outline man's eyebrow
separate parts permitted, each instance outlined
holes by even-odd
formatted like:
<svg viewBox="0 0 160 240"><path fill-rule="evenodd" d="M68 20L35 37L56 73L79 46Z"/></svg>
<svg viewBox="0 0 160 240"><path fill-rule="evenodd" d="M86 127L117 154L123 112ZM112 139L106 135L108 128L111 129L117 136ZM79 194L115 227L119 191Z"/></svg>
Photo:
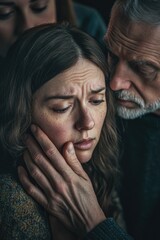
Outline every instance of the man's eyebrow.
<svg viewBox="0 0 160 240"><path fill-rule="evenodd" d="M132 65L133 63L133 65L137 65L142 63L146 65L147 66L151 67L156 70L160 70L160 67L156 64L150 61L146 60L137 60L139 61L135 60L132 60L128 62Z"/></svg>
<svg viewBox="0 0 160 240"><path fill-rule="evenodd" d="M1 1L0 2L0 7L1 5L4 6L13 6L16 4L14 2L7 0L9 1L5 1L3 0ZM30 3L33 3L39 1L37 0L29 0Z"/></svg>

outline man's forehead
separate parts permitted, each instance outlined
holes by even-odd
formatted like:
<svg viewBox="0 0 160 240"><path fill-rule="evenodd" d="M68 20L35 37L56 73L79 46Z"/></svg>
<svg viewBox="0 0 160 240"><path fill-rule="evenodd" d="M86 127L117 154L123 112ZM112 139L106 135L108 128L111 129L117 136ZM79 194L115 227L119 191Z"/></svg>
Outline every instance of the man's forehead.
<svg viewBox="0 0 160 240"><path fill-rule="evenodd" d="M112 22L108 29L107 33L105 36L105 41L107 45L108 49L110 49L115 55L123 57L126 59L131 60L141 60L148 61L154 63L159 69L160 65L160 26L153 26L146 23L139 23L131 21L129 21L124 24L124 22L119 19L119 22L116 17L115 19L112 19Z"/></svg>
<svg viewBox="0 0 160 240"><path fill-rule="evenodd" d="M136 22L130 21L123 23L125 22L120 20L122 19L117 20L117 18L113 18L112 20L111 18L111 23L105 36L105 40L109 45L111 41L115 41L115 42L129 45L131 44L143 47L147 47L151 49L156 49L153 51L157 51L157 53L160 53L160 25L153 26L143 22Z"/></svg>
<svg viewBox="0 0 160 240"><path fill-rule="evenodd" d="M132 37L137 38L137 40L145 39L147 35L147 38L148 36L150 41L155 39L158 40L160 39L160 23L159 25L149 24L150 23L140 21L132 20L128 17L124 15L120 9L114 9L112 12L108 27L108 33L114 29L115 28L119 29L124 35ZM151 34L153 35L149 36L151 32Z"/></svg>

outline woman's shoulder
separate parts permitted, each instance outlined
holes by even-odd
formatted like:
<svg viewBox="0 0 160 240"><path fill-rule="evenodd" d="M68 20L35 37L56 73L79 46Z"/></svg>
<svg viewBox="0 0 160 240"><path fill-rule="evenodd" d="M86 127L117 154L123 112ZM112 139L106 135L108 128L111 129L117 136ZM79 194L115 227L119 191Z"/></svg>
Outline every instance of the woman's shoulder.
<svg viewBox="0 0 160 240"><path fill-rule="evenodd" d="M32 239L34 236L34 239L50 239L50 234L47 216L45 212L31 197L26 194L20 184L16 175L17 174L9 173L7 174L1 174L0 179L0 210L1 208L0 215L0 239L17 239L19 240L23 238L28 239Z"/></svg>
<svg viewBox="0 0 160 240"><path fill-rule="evenodd" d="M10 207L15 206L15 205L20 203L23 199L28 200L28 198L25 193L19 182L17 175L13 172L8 172L10 173L4 173L0 174L0 190L1 188L0 195L0 204L2 203L4 207L9 205ZM13 205L11 204L14 203Z"/></svg>
<svg viewBox="0 0 160 240"><path fill-rule="evenodd" d="M10 199L11 195L13 198L15 194L16 196L16 192L19 191L20 191L21 188L16 178L16 174L10 173L1 173L0 176L0 190L1 188L0 197L0 204L3 201L4 204L8 204L9 201L10 203ZM12 198L11 199L12 201Z"/></svg>

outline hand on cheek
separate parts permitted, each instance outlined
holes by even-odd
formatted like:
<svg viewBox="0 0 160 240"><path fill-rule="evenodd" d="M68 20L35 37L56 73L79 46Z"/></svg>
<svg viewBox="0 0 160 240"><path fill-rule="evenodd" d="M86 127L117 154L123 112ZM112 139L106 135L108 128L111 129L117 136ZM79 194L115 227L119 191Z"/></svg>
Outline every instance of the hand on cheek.
<svg viewBox="0 0 160 240"><path fill-rule="evenodd" d="M31 176L37 184L36 186L31 182L26 171L23 167L19 167L18 171L20 180L26 192L30 195L52 215L56 217L67 227L72 231L77 232L83 235L84 234L106 218L99 205L90 180L86 173L83 169L75 154L74 148L72 143L67 143L64 147L62 156L51 141L48 138L38 127L32 128L35 139L29 135L26 141L26 143L28 150L24 154L24 160L27 168Z"/></svg>

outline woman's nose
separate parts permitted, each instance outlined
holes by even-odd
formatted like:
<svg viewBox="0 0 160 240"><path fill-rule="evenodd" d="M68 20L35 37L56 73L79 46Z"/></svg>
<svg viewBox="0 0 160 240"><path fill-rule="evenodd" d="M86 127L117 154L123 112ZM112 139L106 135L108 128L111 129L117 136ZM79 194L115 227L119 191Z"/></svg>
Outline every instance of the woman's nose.
<svg viewBox="0 0 160 240"><path fill-rule="evenodd" d="M95 126L95 122L93 118L92 113L88 110L90 109L85 108L81 111L80 112L78 118L76 122L76 129L80 131L85 130L90 130Z"/></svg>

